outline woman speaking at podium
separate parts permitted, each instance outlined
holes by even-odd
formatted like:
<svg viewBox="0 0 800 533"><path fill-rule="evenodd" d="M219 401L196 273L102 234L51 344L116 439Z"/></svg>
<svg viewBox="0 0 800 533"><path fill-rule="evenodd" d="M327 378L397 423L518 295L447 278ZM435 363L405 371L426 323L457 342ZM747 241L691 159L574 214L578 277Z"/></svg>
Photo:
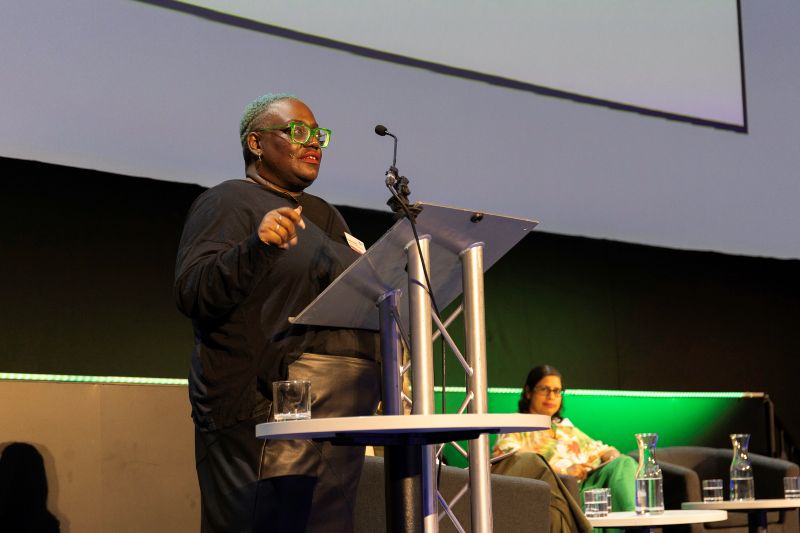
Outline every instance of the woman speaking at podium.
<svg viewBox="0 0 800 533"><path fill-rule="evenodd" d="M201 194L188 212L177 256L175 291L178 308L193 321L194 341L189 387L195 431L196 464L201 493L202 532L301 531L351 531L354 500L363 461L364 448L306 441L256 440L255 425L269 420L273 381L287 379L311 380L313 418L374 414L379 395L378 334L370 331L289 324L288 317L298 314L359 256L345 239L348 228L337 209L305 190L317 179L324 150L329 146L332 131L320 127L308 106L289 94L267 94L247 105L240 123L240 137L245 163L245 178L226 181Z"/></svg>

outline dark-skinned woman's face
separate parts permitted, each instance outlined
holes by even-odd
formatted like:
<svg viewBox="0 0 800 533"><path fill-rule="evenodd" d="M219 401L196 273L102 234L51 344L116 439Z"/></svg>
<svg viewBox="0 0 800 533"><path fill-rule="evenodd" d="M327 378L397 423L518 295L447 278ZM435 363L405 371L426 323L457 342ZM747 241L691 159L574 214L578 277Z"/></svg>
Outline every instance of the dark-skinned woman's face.
<svg viewBox="0 0 800 533"><path fill-rule="evenodd" d="M298 192L312 184L318 174L322 157L322 151L318 141L312 136L305 145L292 143L289 132L277 129L272 131L263 131L254 134L261 151L261 158L256 164L257 171L263 178L287 191ZM312 128L319 126L312 112L303 102L293 99L283 99L270 105L267 112L259 120L253 129L286 126L291 122L301 122Z"/></svg>

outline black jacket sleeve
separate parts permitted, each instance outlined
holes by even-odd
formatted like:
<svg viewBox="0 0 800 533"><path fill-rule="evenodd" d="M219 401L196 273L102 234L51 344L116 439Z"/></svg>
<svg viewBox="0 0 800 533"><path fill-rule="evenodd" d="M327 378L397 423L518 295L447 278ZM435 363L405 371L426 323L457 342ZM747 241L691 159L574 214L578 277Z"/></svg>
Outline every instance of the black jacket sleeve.
<svg viewBox="0 0 800 533"><path fill-rule="evenodd" d="M257 235L257 228L264 213L254 213L245 208L228 193L212 189L200 196L191 208L185 224L178 252L174 287L177 306L181 312L193 319L213 319L227 314L246 299L283 251L276 247L263 243Z"/></svg>

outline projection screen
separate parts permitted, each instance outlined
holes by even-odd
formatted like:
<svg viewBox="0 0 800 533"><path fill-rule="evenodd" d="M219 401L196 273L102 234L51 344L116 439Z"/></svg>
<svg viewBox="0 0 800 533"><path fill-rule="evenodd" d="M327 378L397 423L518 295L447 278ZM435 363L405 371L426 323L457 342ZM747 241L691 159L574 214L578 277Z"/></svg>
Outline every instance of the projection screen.
<svg viewBox="0 0 800 533"><path fill-rule="evenodd" d="M236 24L236 19L255 21L282 35L384 59L494 83L667 116L736 129L746 129L738 2L734 0L699 1L695 0L508 0L504 1L416 0L402 2L383 0L332 2L293 2L291 10L280 0L202 0L184 3L230 17L227 21Z"/></svg>

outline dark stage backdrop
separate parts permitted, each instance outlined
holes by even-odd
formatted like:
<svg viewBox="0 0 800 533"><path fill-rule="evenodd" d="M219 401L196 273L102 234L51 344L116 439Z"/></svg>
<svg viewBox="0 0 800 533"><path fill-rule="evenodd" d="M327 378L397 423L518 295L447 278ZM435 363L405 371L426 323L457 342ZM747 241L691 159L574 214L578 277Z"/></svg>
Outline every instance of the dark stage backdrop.
<svg viewBox="0 0 800 533"><path fill-rule="evenodd" d="M530 366L546 362L559 366L571 388L710 391L764 391L775 400L777 413L797 442L800 435L800 406L795 393L800 373L800 261L691 252L534 232L489 271L486 281L486 308L490 385L519 388ZM192 338L189 322L176 311L172 296L174 257L185 212L202 187L10 159L0 158L0 219L3 232L0 278L0 372L176 377L187 377ZM391 213L341 207L355 234L370 245L392 223ZM448 365L448 385L463 385L454 363Z"/></svg>

